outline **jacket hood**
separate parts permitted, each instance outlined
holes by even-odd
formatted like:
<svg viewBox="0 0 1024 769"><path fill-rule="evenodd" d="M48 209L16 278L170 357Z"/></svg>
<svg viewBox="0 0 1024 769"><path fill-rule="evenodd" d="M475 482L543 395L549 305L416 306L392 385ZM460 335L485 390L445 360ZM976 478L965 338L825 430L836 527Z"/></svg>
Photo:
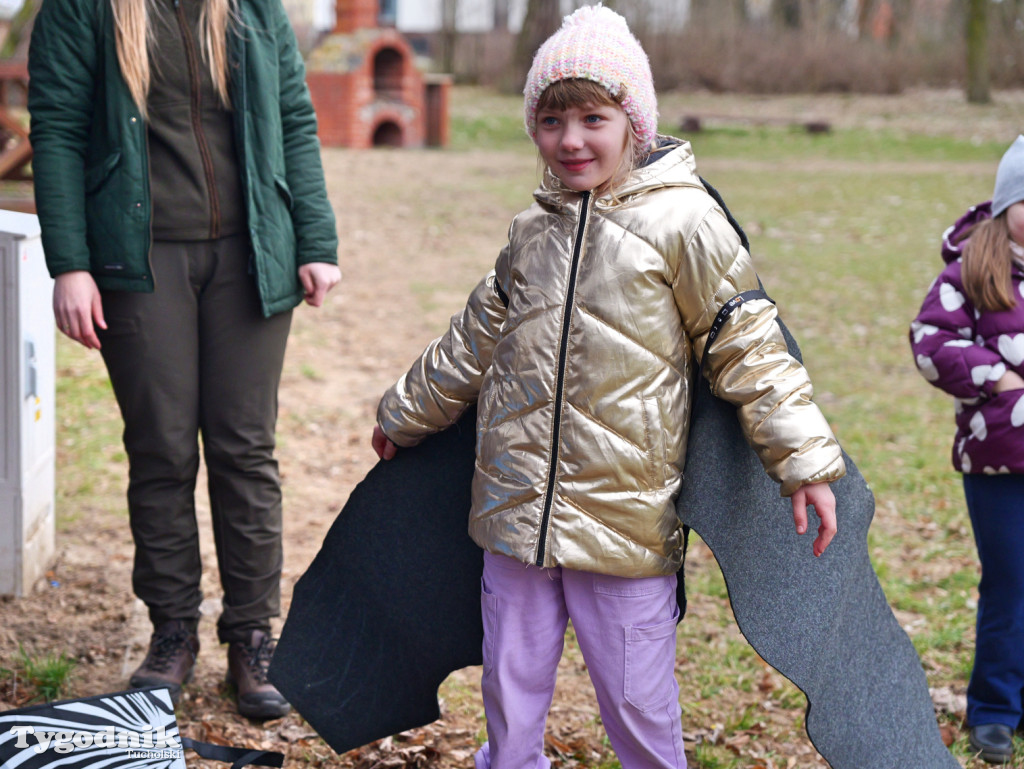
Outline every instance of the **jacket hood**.
<svg viewBox="0 0 1024 769"><path fill-rule="evenodd" d="M966 243L965 235L972 227L985 220L991 218L991 201L973 206L943 233L941 252L944 262L948 264L960 258L963 252L963 248Z"/></svg>
<svg viewBox="0 0 1024 769"><path fill-rule="evenodd" d="M688 141L667 136L658 135L655 147L634 171L618 191L618 199L623 200L631 196L658 188L684 186L690 186L705 189L696 172L696 163L691 145ZM564 205L578 193L569 191L550 170L546 168L540 185L534 193L535 200L543 204L560 207ZM612 206L612 199L607 195L602 195L597 202ZM570 198L565 195L570 192Z"/></svg>

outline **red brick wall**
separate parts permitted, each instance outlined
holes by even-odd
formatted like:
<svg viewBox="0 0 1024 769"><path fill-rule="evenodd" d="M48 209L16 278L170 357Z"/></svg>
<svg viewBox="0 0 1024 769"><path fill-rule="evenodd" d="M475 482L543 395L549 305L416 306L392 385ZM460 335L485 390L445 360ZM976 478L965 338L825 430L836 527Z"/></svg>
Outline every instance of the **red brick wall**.
<svg viewBox="0 0 1024 769"><path fill-rule="evenodd" d="M336 23L333 33L338 34L346 34L361 29L377 27L379 12L378 0L336 0Z"/></svg>

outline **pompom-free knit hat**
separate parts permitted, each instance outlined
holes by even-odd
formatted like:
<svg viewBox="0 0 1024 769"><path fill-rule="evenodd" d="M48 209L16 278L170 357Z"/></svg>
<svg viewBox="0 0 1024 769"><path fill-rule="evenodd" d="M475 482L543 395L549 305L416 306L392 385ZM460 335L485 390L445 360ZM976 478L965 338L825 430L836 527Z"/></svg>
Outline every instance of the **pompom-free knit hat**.
<svg viewBox="0 0 1024 769"><path fill-rule="evenodd" d="M615 98L624 90L626 95L621 104L644 149L652 146L657 129L657 102L649 61L639 42L632 34L625 19L611 9L598 5L582 7L563 19L561 27L539 47L524 86L526 131L533 138L536 133L536 115L538 102L544 90L554 82L567 79L587 79L602 85Z"/></svg>
<svg viewBox="0 0 1024 769"><path fill-rule="evenodd" d="M1019 135L1003 156L998 166L992 202L992 217L997 216L1013 204L1024 199L1024 135Z"/></svg>

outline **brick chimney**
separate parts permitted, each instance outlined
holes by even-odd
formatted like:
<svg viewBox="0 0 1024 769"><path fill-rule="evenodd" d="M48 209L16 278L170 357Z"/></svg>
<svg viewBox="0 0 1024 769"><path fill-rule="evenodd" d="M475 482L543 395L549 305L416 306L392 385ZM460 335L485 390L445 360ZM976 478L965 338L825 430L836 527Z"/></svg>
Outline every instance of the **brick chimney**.
<svg viewBox="0 0 1024 769"><path fill-rule="evenodd" d="M372 29L378 26L379 9L378 0L336 0L336 23L332 34L350 34L361 29Z"/></svg>

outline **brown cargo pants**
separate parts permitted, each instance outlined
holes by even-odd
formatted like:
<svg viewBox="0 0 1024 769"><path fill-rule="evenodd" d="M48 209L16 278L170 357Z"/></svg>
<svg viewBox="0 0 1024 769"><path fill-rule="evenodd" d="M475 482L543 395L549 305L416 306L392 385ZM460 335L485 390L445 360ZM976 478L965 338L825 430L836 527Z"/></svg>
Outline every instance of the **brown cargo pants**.
<svg viewBox="0 0 1024 769"><path fill-rule="evenodd" d="M129 463L128 506L135 547L133 589L147 606L154 626L171 619L198 620L202 600L200 547L194 496L202 441L223 600L218 632L221 642L246 640L251 629L269 629L269 618L280 613L280 578L282 563L282 509L278 467L274 456L278 390L292 312L264 318L249 265L250 243L245 235L211 241L155 241L150 258L155 281L155 293L102 292L107 331L100 331L102 353L124 421L124 443Z"/></svg>

